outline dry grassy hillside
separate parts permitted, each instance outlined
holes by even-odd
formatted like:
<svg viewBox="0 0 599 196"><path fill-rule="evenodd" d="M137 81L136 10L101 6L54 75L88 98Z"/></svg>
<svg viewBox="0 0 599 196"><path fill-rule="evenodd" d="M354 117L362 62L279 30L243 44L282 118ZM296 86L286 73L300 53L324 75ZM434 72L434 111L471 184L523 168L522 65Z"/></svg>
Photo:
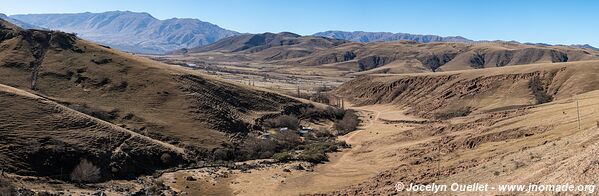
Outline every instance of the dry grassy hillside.
<svg viewBox="0 0 599 196"><path fill-rule="evenodd" d="M276 63L285 64L296 64L308 66L315 66L329 64L343 63L345 70L354 71L370 71L366 73L408 73L475 69L539 63L546 63L565 62L597 59L599 52L592 50L563 47L564 46L546 47L504 42L498 42L479 44L449 43L432 43L422 44L414 42L403 41L399 42L387 42L363 44L347 44L331 49L320 51L301 59L290 59ZM344 67L338 66L341 70Z"/></svg>
<svg viewBox="0 0 599 196"><path fill-rule="evenodd" d="M0 131L2 135L0 139L0 164L5 172L11 172L22 175L37 175L50 176L61 179L69 179L69 174L82 159L87 159L101 169L102 178L125 177L132 174L150 173L157 169L175 166L183 162L184 154L183 149L136 133L97 119L58 104L49 100L15 88L0 85ZM168 155L169 159L160 159Z"/></svg>
<svg viewBox="0 0 599 196"><path fill-rule="evenodd" d="M87 157L101 166L102 171L112 171L112 164L118 160L125 167L137 164L143 172L150 170L145 168L159 168L166 165L155 162L161 160L161 152L168 150L154 146L153 142L193 150L194 160L213 156L212 150L231 143L236 136L248 134L258 118L265 114L281 112L286 106L301 103L294 99L274 93L233 84L179 67L160 63L116 51L109 48L82 40L71 34L36 30L23 30L1 20L0 27L0 84L20 89L44 98L27 98L4 93L2 99L0 132L13 138L3 138L3 157L10 157L1 162L3 167L8 166L10 172L39 175L56 175L60 168L55 165L63 162L65 171L72 171L73 160ZM115 169L115 173L131 175L138 171ZM29 151L25 144L35 144L40 148ZM54 143L59 143L68 149L54 149ZM41 171L42 165L35 164L45 164L52 169ZM125 141L128 147L115 148ZM121 150L127 158L121 157ZM143 159L146 163L138 164Z"/></svg>
<svg viewBox="0 0 599 196"><path fill-rule="evenodd" d="M409 41L361 43L342 41L327 38L312 36L301 36L293 34L261 34L253 35L249 34L225 39L212 45L190 50L186 50L184 55L174 55L163 57L171 62L182 61L202 64L237 63L263 63L268 64L291 65L286 69L278 70L284 72L299 69L310 69L337 70L327 75L350 74L393 73L413 73L476 69L540 63L550 63L580 61L599 59L599 52L595 50L563 46L552 46L532 45L500 41L484 43L420 43Z"/></svg>
<svg viewBox="0 0 599 196"><path fill-rule="evenodd" d="M296 102L292 99L272 93L247 88L225 82L176 67L162 64L121 53L84 41L66 33L39 31L29 31L4 29L3 32L13 37L5 37L0 44L0 83L24 89L31 89L55 101L107 121L122 125L130 129L146 132L150 135L178 138L183 141L204 146L217 146L226 139L224 133L242 133L247 131L249 124L257 117L256 112L278 111L284 104Z"/></svg>
<svg viewBox="0 0 599 196"><path fill-rule="evenodd" d="M495 111L538 104L571 97L577 94L599 89L599 80L597 76L599 72L599 61L580 61L582 62L526 65L522 66L455 72L445 72L426 74L384 75L363 76L344 84L337 89L336 93L348 99L353 103L362 105L391 103L409 108L409 113L425 117L448 118L456 116L463 116L473 112Z"/></svg>

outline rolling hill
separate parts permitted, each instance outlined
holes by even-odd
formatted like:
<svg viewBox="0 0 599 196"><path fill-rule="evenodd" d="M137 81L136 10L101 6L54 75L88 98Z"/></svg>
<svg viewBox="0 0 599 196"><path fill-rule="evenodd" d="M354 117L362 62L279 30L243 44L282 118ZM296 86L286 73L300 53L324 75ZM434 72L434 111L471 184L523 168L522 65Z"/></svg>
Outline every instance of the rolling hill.
<svg viewBox="0 0 599 196"><path fill-rule="evenodd" d="M285 32L274 34L275 33L252 34L247 34L226 38L218 41L213 44L206 46L193 48L174 52L175 53L192 53L211 52L234 53L244 53L248 54L257 53L265 55L274 54L267 59L283 59L307 56L314 51L335 47L348 42L343 40L326 38L314 36L301 36L293 33Z"/></svg>
<svg viewBox="0 0 599 196"><path fill-rule="evenodd" d="M288 106L300 102L289 97L227 82L180 67L164 64L111 49L80 39L73 34L41 30L25 30L0 19L0 104L4 109L0 110L0 131L4 137L0 138L0 162L5 171L18 174L51 176L64 175L64 171L71 171L81 158L85 158L100 166L104 177L129 177L133 174L145 173L158 168L171 167L186 161L212 157L213 150L231 142L230 136L247 134L257 118L269 113L278 113ZM169 154L167 161L162 160L165 153ZM56 167L59 162L64 167ZM133 171L132 166L140 166Z"/></svg>
<svg viewBox="0 0 599 196"><path fill-rule="evenodd" d="M147 13L139 13L127 11L110 11L112 12L96 13L54 14L37 14L15 15L9 17L34 25L50 29L76 33L83 38L97 42L126 51L141 53L160 54L165 52L183 48L187 48L211 44L216 41L223 38L239 34L239 33L221 28L216 25L195 19L180 18L175 18L164 20L159 20Z"/></svg>
<svg viewBox="0 0 599 196"><path fill-rule="evenodd" d="M569 62L595 59L599 59L599 51L587 48L562 46L553 46L522 44L514 42L504 42L500 41L490 42L462 43L449 42L421 43L409 41L360 43L315 36L301 36L289 33L271 34L244 35L228 38L207 46L177 51L166 58L175 59L181 54L199 61L215 64L226 62L243 63L259 63L287 65L289 69L332 69L343 75L350 74L387 73L406 73L429 72L475 69L539 63Z"/></svg>

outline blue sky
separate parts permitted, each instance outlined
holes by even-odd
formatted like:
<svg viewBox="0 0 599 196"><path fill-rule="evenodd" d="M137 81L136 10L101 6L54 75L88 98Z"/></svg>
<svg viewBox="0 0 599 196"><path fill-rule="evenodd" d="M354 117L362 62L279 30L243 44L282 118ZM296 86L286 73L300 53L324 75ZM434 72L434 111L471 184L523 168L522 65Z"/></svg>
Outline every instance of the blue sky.
<svg viewBox="0 0 599 196"><path fill-rule="evenodd" d="M587 43L599 47L599 1L567 0L560 1L546 0L498 0L494 1L452 0L407 1L395 0L264 0L215 0L211 1L195 0L171 0L167 1L135 0L31 0L24 1L10 0L1 0L0 13L10 14L39 13L58 13L97 12L120 10L147 12L160 19L174 18L195 18L213 23L225 28L241 32L254 33L288 31L304 35L327 30L401 32L423 34L433 34L446 36L457 35L476 40L514 40L524 42L540 42L554 44L576 44Z"/></svg>

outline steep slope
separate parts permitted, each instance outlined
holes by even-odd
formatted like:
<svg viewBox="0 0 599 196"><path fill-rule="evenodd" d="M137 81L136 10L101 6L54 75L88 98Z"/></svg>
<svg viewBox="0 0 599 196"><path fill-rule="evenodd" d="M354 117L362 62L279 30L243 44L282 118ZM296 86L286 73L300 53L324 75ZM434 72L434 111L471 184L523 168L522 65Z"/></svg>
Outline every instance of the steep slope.
<svg viewBox="0 0 599 196"><path fill-rule="evenodd" d="M372 32L356 31L352 32L342 31L327 31L323 32L319 32L312 35L319 36L345 40L357 42L380 42L397 41L404 40L415 41L420 43L441 42L472 42L474 41L458 36L453 36L445 37L434 35L423 35L403 33L377 32Z"/></svg>
<svg viewBox="0 0 599 196"><path fill-rule="evenodd" d="M95 13L55 14L41 14L13 15L11 17L28 23L50 29L76 33L81 37L98 42L127 51L141 53L162 53L182 48L188 48L210 44L220 39L239 34L236 32L227 30L213 24L195 19L179 19L175 18L166 20L159 20L146 13L140 13L125 11L111 11L113 12Z"/></svg>
<svg viewBox="0 0 599 196"><path fill-rule="evenodd" d="M106 48L80 39L71 34L58 32L35 30L23 30L2 20L0 24L0 83L32 92L60 104L102 120L155 139L200 151L199 156L210 156L210 151L230 142L229 137L238 134L247 134L255 120L265 113L279 112L288 105L300 103L297 100L271 92L267 92L226 82L176 66L163 64Z"/></svg>
<svg viewBox="0 0 599 196"><path fill-rule="evenodd" d="M443 119L468 115L472 112L480 112L501 110L539 104L572 97L578 94L595 90L599 90L599 80L596 76L599 72L599 61L582 61L580 62L545 64L536 64L513 67L485 69L456 72L448 72L421 74L412 74L380 76L374 75L360 77L344 84L337 89L336 93L359 105L382 104L394 104L408 108L408 113L423 117Z"/></svg>

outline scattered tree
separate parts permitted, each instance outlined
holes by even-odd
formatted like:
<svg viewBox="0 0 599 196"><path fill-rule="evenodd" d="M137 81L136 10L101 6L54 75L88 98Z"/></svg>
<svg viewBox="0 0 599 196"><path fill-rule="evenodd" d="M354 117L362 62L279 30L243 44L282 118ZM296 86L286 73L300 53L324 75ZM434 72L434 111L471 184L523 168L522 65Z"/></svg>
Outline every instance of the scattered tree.
<svg viewBox="0 0 599 196"><path fill-rule="evenodd" d="M299 120L296 116L292 115L282 115L275 118L266 120L265 125L272 128L279 128L286 127L290 129L295 130L299 129Z"/></svg>
<svg viewBox="0 0 599 196"><path fill-rule="evenodd" d="M352 111L346 111L342 119L336 122L334 126L336 130L340 131L341 133L339 134L343 134L356 130L359 124L359 119L357 115Z"/></svg>

